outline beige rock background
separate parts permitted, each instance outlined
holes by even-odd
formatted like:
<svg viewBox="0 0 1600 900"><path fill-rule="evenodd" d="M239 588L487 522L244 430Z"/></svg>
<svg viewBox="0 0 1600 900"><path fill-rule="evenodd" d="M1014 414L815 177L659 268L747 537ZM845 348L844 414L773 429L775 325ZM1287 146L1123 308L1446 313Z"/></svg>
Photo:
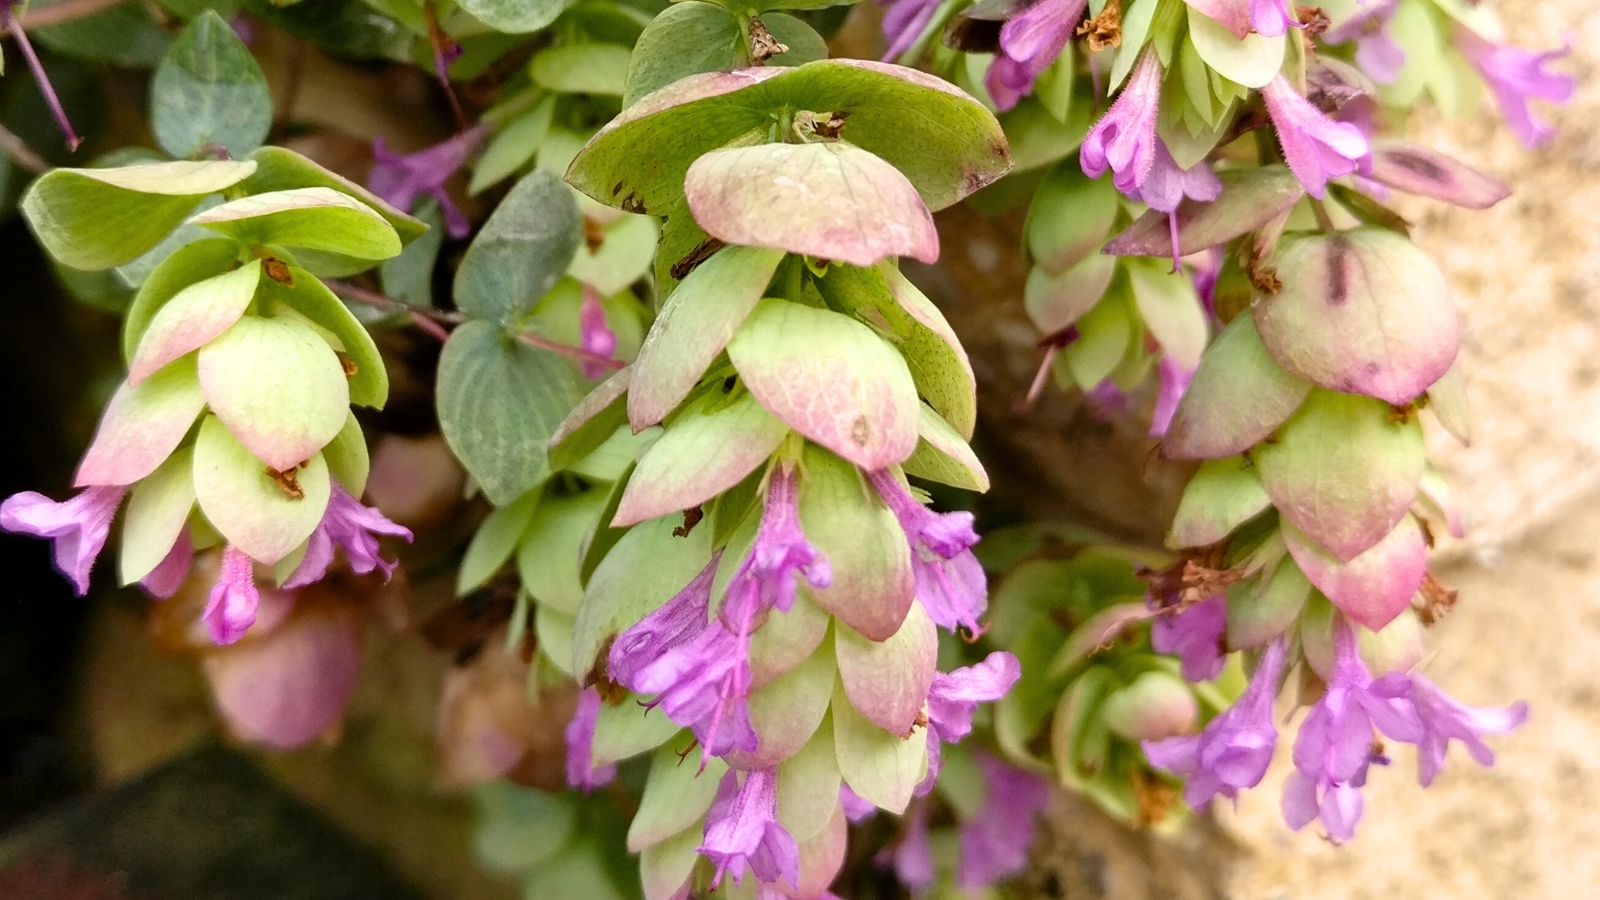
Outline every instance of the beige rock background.
<svg viewBox="0 0 1600 900"><path fill-rule="evenodd" d="M1600 683L1592 661L1600 655L1600 355L1600 102L1593 90L1595 59L1584 48L1600 45L1600 5L1593 0L1504 0L1498 6L1513 39L1526 46L1551 46L1569 34L1577 50L1566 65L1582 82L1573 105L1550 113L1562 129L1554 145L1530 155L1486 112L1466 121L1419 121L1415 137L1503 177L1518 193L1493 211L1474 213L1421 204L1408 205L1419 241L1440 260L1459 293L1465 324L1464 364L1477 417L1475 444L1462 449L1441 435L1434 448L1473 526L1466 542L1443 549L1441 576L1463 593L1458 610L1434 630L1429 675L1465 702L1498 703L1525 697L1534 709L1527 727L1498 742L1500 764L1482 771L1460 756L1429 791L1416 787L1412 757L1402 749L1393 768L1373 775L1362 831L1350 846L1334 849L1311 832L1289 833L1275 811L1286 758L1240 806L1175 837L1127 832L1070 797L1058 802L1028 883L1039 898L1290 900L1388 898L1411 895L1444 900L1566 900L1600 895ZM973 356L987 419L980 449L996 476L998 505L1037 515L1089 521L1120 537L1155 541L1184 471L1149 458L1151 443L1134 422L1098 422L1076 401L1052 390L1030 413L1011 411L1034 373L1036 336L1022 311L1017 216L988 220L958 209L942 217L947 260L918 276L947 311ZM510 897L515 890L469 868L470 807L433 790L425 750L443 663L413 645L374 650L344 745L280 757L271 765L295 789L383 848L400 869L443 898ZM147 648L138 614L126 607L103 608L83 695L86 725L108 781L125 776L201 737L211 726L203 685L187 663L161 658ZM372 75L349 75L342 84L364 94L382 94L392 87ZM399 124L392 118L337 123L362 138ZM396 691L410 695L401 709L384 700ZM333 105L307 93L307 109Z"/></svg>

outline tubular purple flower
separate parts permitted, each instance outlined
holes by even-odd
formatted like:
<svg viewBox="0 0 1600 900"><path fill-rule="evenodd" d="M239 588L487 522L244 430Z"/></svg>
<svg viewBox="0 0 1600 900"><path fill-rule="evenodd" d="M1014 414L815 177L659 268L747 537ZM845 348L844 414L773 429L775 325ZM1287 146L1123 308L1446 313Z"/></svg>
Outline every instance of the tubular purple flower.
<svg viewBox="0 0 1600 900"><path fill-rule="evenodd" d="M1557 130L1549 123L1532 113L1530 99L1537 98L1563 105L1570 100L1576 88L1576 79L1569 75L1550 71L1547 67L1550 62L1567 56L1571 51L1570 43L1559 50L1536 52L1491 42L1465 27L1457 27L1455 35L1457 47L1486 82L1503 116L1514 132L1528 148L1538 147L1553 139Z"/></svg>
<svg viewBox="0 0 1600 900"><path fill-rule="evenodd" d="M597 688L591 686L582 689L579 693L576 709L564 732L566 748L566 763L565 768L568 785L586 792L596 787L610 783L616 775L616 765L595 766L592 762L592 752L595 730L602 701Z"/></svg>
<svg viewBox="0 0 1600 900"><path fill-rule="evenodd" d="M12 533L27 534L52 540L54 561L58 571L74 585L79 597L86 595L93 563L104 547L111 524L127 490L127 486L93 486L83 490L66 501L56 502L36 492L23 492L7 498L0 506L0 528Z"/></svg>
<svg viewBox="0 0 1600 900"><path fill-rule="evenodd" d="M1290 27L1298 27L1286 0L1250 0L1250 10L1251 24L1255 31L1266 37L1280 37L1287 33Z"/></svg>
<svg viewBox="0 0 1600 900"><path fill-rule="evenodd" d="M187 579L192 566L195 550L186 527L180 533L166 557L140 581L140 585L155 598L168 599L174 595Z"/></svg>
<svg viewBox="0 0 1600 900"><path fill-rule="evenodd" d="M590 353L609 358L615 353L618 338L608 325L602 297L597 289L585 283L579 313L580 335L580 348ZM584 377L591 380L597 380L606 376L611 370L600 362L586 359L581 363Z"/></svg>
<svg viewBox="0 0 1600 900"><path fill-rule="evenodd" d="M773 470L768 482L763 515L750 551L729 581L727 597L721 613L724 625L747 640L755 620L771 609L787 611L792 607L797 589L796 577L802 577L814 588L826 588L832 584L831 568L826 558L806 538L799 518L797 474L791 465L779 464Z"/></svg>
<svg viewBox="0 0 1600 900"><path fill-rule="evenodd" d="M1523 700L1506 707L1469 707L1451 698L1425 677L1415 674L1391 673L1376 680L1372 686L1373 693L1383 696L1405 696L1410 700L1421 723L1423 733L1418 748L1418 772L1420 785L1430 786L1443 766L1449 743L1452 739L1461 741L1480 766L1494 765L1494 752L1481 740L1484 735L1508 733L1526 721L1528 706Z"/></svg>
<svg viewBox="0 0 1600 900"><path fill-rule="evenodd" d="M1098 178L1110 167L1115 173L1112 183L1125 194L1133 195L1139 192L1154 167L1158 141L1156 130L1163 72L1158 56L1152 48L1145 48L1118 99L1085 137L1080 154L1081 169L1092 178Z"/></svg>
<svg viewBox="0 0 1600 900"><path fill-rule="evenodd" d="M877 807L870 802L857 795L847 784L841 783L839 794L839 800L849 822L858 823L870 817L876 813Z"/></svg>
<svg viewBox="0 0 1600 900"><path fill-rule="evenodd" d="M1341 615L1335 624L1335 655L1332 675L1326 691L1301 726L1292 752L1296 770L1286 782L1281 807L1286 824L1297 830L1319 818L1334 843L1350 840L1364 808L1359 790L1365 783L1367 770L1372 762L1387 763L1374 749L1374 728L1395 740L1416 744L1423 740L1424 729L1411 702L1403 696L1409 675L1390 680L1375 691L1369 671L1361 660L1354 626Z"/></svg>
<svg viewBox="0 0 1600 900"><path fill-rule="evenodd" d="M977 620L987 608L986 576L970 549L979 539L973 529L973 515L968 512L935 513L919 502L889 469L866 473L868 480L896 516L911 548L916 596L935 623L951 631L963 626L975 634L981 632Z"/></svg>
<svg viewBox="0 0 1600 900"><path fill-rule="evenodd" d="M283 586L287 588L298 588L320 581L333 563L334 548L342 547L353 572L361 576L376 569L382 569L384 581L388 580L399 561L383 559L377 536L381 534L411 540L411 531L392 522L375 508L363 505L335 480L328 495L328 507L322 514L322 519L306 542L306 555Z"/></svg>
<svg viewBox="0 0 1600 900"><path fill-rule="evenodd" d="M893 61L909 50L927 26L938 5L938 0L881 0L887 8L883 16L882 31L889 46L881 59L885 61Z"/></svg>
<svg viewBox="0 0 1600 900"><path fill-rule="evenodd" d="M1150 208L1167 215L1173 251L1173 273L1181 272L1181 249L1176 211L1185 198L1208 203L1217 199L1222 192L1222 183L1204 160L1187 170L1180 168L1159 136L1156 140L1154 160L1148 175L1134 198L1146 203Z"/></svg>
<svg viewBox="0 0 1600 900"><path fill-rule="evenodd" d="M895 848L892 855L892 864L896 875L914 897L921 896L931 887L936 877L936 870L928 837L929 806L925 799L914 800L906 814L904 828L900 842Z"/></svg>
<svg viewBox="0 0 1600 900"><path fill-rule="evenodd" d="M731 872L735 884L741 884L747 867L764 883L774 884L785 878L791 887L799 882L799 853L796 841L776 820L776 799L777 768L772 767L744 773L743 784L738 781L739 771L730 769L722 778L715 798L706 816L703 842L697 851L715 865L712 887L719 885L724 875Z"/></svg>
<svg viewBox="0 0 1600 900"><path fill-rule="evenodd" d="M1180 656L1183 677L1190 682L1209 681L1221 673L1225 660L1223 646L1226 629L1226 600L1220 595L1189 606L1177 612L1155 616L1151 628L1152 645L1156 652Z"/></svg>
<svg viewBox="0 0 1600 900"><path fill-rule="evenodd" d="M1186 778L1183 798L1195 810L1204 810L1217 795L1235 800L1240 790L1256 786L1264 776L1276 745L1277 731L1272 720L1272 708L1285 667L1286 643L1281 637L1268 645L1243 695L1228 709L1212 720L1199 734L1141 743L1151 765Z"/></svg>
<svg viewBox="0 0 1600 900"><path fill-rule="evenodd" d="M746 700L751 681L747 640L743 642L709 613L710 595L720 553L675 597L618 636L608 655L609 677L638 694L658 694L652 706L659 705L671 720L692 730L703 748L703 761L735 749L757 751L758 739L750 725Z"/></svg>
<svg viewBox="0 0 1600 900"><path fill-rule="evenodd" d="M1048 807L1052 793L1050 782L1038 775L1015 768L986 753L974 751L973 756L987 783L988 792L976 815L961 825L959 836L961 853L955 879L957 886L972 889L990 885L1022 873L1027 868L1028 850L1033 842L1036 818Z"/></svg>
<svg viewBox="0 0 1600 900"><path fill-rule="evenodd" d="M69 151L76 151L83 139L76 135L44 67L38 58L25 32L13 12L18 0L0 0L0 29L10 33L16 42L32 74L41 95L65 138Z"/></svg>
<svg viewBox="0 0 1600 900"><path fill-rule="evenodd" d="M1086 9L1087 0L1038 0L1005 23L1000 34L1000 50L986 74L985 85L998 108L1003 111L1013 108L1020 99L1032 91L1036 79L1055 62L1070 41Z"/></svg>
<svg viewBox="0 0 1600 900"><path fill-rule="evenodd" d="M368 176L367 187L386 201L404 211L410 211L419 195L428 194L436 199L444 216L447 234L458 239L470 233L471 225L450 197L445 184L489 134L490 125L481 123L443 142L413 154L402 155L389 151L381 134L375 139L372 147L375 163Z"/></svg>
<svg viewBox="0 0 1600 900"><path fill-rule="evenodd" d="M1406 53L1389 35L1389 28L1398 0L1379 0L1362 8L1338 26L1326 32L1323 39L1330 44L1341 44L1353 41L1357 44L1355 62L1377 84L1392 84L1397 80L1406 60Z"/></svg>
<svg viewBox="0 0 1600 900"><path fill-rule="evenodd" d="M1020 662L1008 651L994 651L978 664L934 675L926 701L927 716L928 774L915 790L916 796L922 796L932 790L942 765L942 744L959 742L971 732L973 718L979 704L1001 700L1022 676Z"/></svg>
<svg viewBox="0 0 1600 900"><path fill-rule="evenodd" d="M229 544L223 551L220 576L212 589L202 617L212 641L219 646L231 644L241 639L255 622L260 601L260 594L254 583L253 560L242 551Z"/></svg>
<svg viewBox="0 0 1600 900"><path fill-rule="evenodd" d="M1323 198L1327 180L1357 172L1370 159L1370 144L1356 125L1331 120L1296 91L1280 74L1260 90L1277 132L1287 163L1308 193L1315 198Z"/></svg>

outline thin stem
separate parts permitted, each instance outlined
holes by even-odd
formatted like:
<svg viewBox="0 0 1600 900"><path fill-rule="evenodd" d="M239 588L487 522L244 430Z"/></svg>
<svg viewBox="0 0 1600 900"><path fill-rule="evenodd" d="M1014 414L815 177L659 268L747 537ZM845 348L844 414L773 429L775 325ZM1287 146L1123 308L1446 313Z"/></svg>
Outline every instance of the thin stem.
<svg viewBox="0 0 1600 900"><path fill-rule="evenodd" d="M75 151L82 141L73 129L43 66L34 51L29 40L12 13L10 0L0 0L0 26L9 32L16 42L34 76L37 86L66 138L69 151Z"/></svg>
<svg viewBox="0 0 1600 900"><path fill-rule="evenodd" d="M420 329L443 342L450 335L444 325L458 325L470 319L462 313L414 306L383 294L342 281L327 281L327 285L335 294L353 302L405 315ZM519 332L516 337L528 345L615 370L627 366L623 361L552 340L533 333Z"/></svg>
<svg viewBox="0 0 1600 900"><path fill-rule="evenodd" d="M130 0L67 0L63 2L31 9L20 22L7 21L0 25L0 37L8 36L19 25L28 28L36 28L67 23L89 17L129 1Z"/></svg>
<svg viewBox="0 0 1600 900"><path fill-rule="evenodd" d="M0 151L11 158L19 167L33 174L42 174L52 168L48 161L34 151L15 133L0 124Z"/></svg>
<svg viewBox="0 0 1600 900"><path fill-rule="evenodd" d="M1331 234L1337 230L1323 202L1313 198L1310 202L1311 208L1321 230L1325 233Z"/></svg>

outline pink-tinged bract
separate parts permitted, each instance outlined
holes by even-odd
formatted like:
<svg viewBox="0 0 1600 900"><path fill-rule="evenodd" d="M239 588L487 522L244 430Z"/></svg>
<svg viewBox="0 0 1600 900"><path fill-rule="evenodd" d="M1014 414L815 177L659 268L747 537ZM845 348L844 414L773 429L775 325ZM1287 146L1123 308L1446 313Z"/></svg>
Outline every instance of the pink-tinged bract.
<svg viewBox="0 0 1600 900"><path fill-rule="evenodd" d="M186 527L174 542L172 547L160 563L140 580L140 586L157 599L169 599L179 590L187 579L193 563L195 550Z"/></svg>
<svg viewBox="0 0 1600 900"><path fill-rule="evenodd" d="M91 569L108 536L111 523L127 490L125 486L96 486L84 489L66 501L56 502L36 492L22 492L9 497L0 506L0 527L9 532L27 534L52 540L54 561L58 571L72 583L79 596L87 595Z"/></svg>

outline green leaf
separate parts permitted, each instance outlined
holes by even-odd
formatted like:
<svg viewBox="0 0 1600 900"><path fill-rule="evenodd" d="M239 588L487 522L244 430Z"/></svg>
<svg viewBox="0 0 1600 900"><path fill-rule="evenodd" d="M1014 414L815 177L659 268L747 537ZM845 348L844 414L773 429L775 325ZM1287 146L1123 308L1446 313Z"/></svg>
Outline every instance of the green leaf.
<svg viewBox="0 0 1600 900"><path fill-rule="evenodd" d="M1010 143L1016 172L1025 172L1047 166L1069 157L1076 158L1076 152L1093 124L1095 113L1090 102L1073 103L1069 120L1063 122L1054 117L1036 98L1025 98L1003 117L1005 132Z"/></svg>
<svg viewBox="0 0 1600 900"><path fill-rule="evenodd" d="M1084 257L1077 263L1058 274L1053 275L1041 264L1030 269L1024 288L1024 305L1029 316L1041 333L1054 336L1075 324L1104 298L1119 268L1117 258L1096 253Z"/></svg>
<svg viewBox="0 0 1600 900"><path fill-rule="evenodd" d="M437 399L440 426L448 444L493 504L506 505L545 479L550 472L545 449L552 432L581 397L581 383L569 363L555 354L526 345L491 323L474 321L454 329L439 360Z"/></svg>
<svg viewBox="0 0 1600 900"><path fill-rule="evenodd" d="M536 31L550 25L571 4L573 0L462 0L461 7L477 19L497 31L518 34Z"/></svg>
<svg viewBox="0 0 1600 900"><path fill-rule="evenodd" d="M907 475L980 492L988 491L990 484L989 478L979 459L964 439L935 411L924 403L920 409L919 428L919 440L916 451L901 465Z"/></svg>
<svg viewBox="0 0 1600 900"><path fill-rule="evenodd" d="M135 386L173 361L214 341L237 323L249 307L257 292L263 265L253 260L239 268L190 284L154 312L129 363L129 382Z"/></svg>
<svg viewBox="0 0 1600 900"><path fill-rule="evenodd" d="M687 397L706 370L727 345L759 301L784 255L780 251L734 246L721 249L687 275L665 301L632 366L635 376L627 398L627 415L635 430L659 423Z"/></svg>
<svg viewBox="0 0 1600 900"><path fill-rule="evenodd" d="M254 58L222 17L208 9L185 28L167 51L150 83L150 128L160 146L176 158L195 157L214 145L223 147L234 158L246 157L266 140L274 113L266 78Z"/></svg>
<svg viewBox="0 0 1600 900"><path fill-rule="evenodd" d="M879 157L840 140L801 144L775 143L715 150L700 157L689 167L683 188L692 214L706 233L730 244L770 248L867 267L889 257L909 256L930 264L938 259L939 243L931 215L912 184L897 170Z"/></svg>
<svg viewBox="0 0 1600 900"><path fill-rule="evenodd" d="M1198 363L1207 344L1208 334L1207 316L1192 282L1186 274L1170 272L1164 264L1151 264L1140 261L1126 266L1136 307L1146 328L1160 346L1164 354L1186 369L1192 370Z"/></svg>
<svg viewBox="0 0 1600 900"><path fill-rule="evenodd" d="M780 823L799 842L803 843L822 830L831 820L835 812L841 779L837 758L831 716L824 719L813 735L799 751L779 764L777 786L777 815Z"/></svg>
<svg viewBox="0 0 1600 900"><path fill-rule="evenodd" d="M477 798L483 813L474 844L479 859L496 871L519 875L549 860L566 848L576 820L576 813L568 797L520 787L507 780L498 780L478 785Z"/></svg>
<svg viewBox="0 0 1600 900"><path fill-rule="evenodd" d="M156 315L173 297L193 285L224 274L238 261L242 247L234 240L222 238L208 238L185 246L175 251L155 269L140 287L125 316L122 337L123 356L125 361L131 363L145 334Z"/></svg>
<svg viewBox="0 0 1600 900"><path fill-rule="evenodd" d="M701 858L697 850L703 839L703 827L691 827L668 839L644 849L640 855L640 876L645 897L651 900L676 896L686 890L696 864Z"/></svg>
<svg viewBox="0 0 1600 900"><path fill-rule="evenodd" d="M651 21L635 45L627 73L623 100L624 108L631 106L646 95L690 75L705 72L725 71L749 65L748 46L735 16L723 6L701 0L683 0L668 7Z"/></svg>
<svg viewBox="0 0 1600 900"><path fill-rule="evenodd" d="M584 589L580 579L581 550L583 542L606 503L609 493L601 488L570 495L546 496L535 510L521 544L518 555L518 569L523 589L542 606L575 616L579 610Z"/></svg>
<svg viewBox="0 0 1600 900"><path fill-rule="evenodd" d="M767 60L767 65L792 67L819 60L828 58L828 49L826 41L812 26L800 19L784 13L774 12L762 14L761 18L772 37L789 49L785 52L778 54ZM823 5L841 5L846 0L830 0Z"/></svg>
<svg viewBox="0 0 1600 900"><path fill-rule="evenodd" d="M320 453L313 454L297 472L297 481L304 497L292 500L266 472L260 461L213 415L203 418L194 449L194 486L200 510L221 535L260 564L273 566L304 542L320 522L328 502L330 487L328 469Z"/></svg>
<svg viewBox="0 0 1600 900"><path fill-rule="evenodd" d="M353 497L360 498L364 492L370 474L371 462L363 432L359 423L352 412L347 414L345 424L338 434L324 447L322 452L330 473Z"/></svg>
<svg viewBox="0 0 1600 900"><path fill-rule="evenodd" d="M55 169L36 179L21 200L20 207L39 243L58 261L74 268L94 271L128 263L155 246L185 219L203 197L243 181L256 169L252 162L211 161L162 163L106 169Z"/></svg>
<svg viewBox="0 0 1600 900"><path fill-rule="evenodd" d="M539 491L531 490L508 505L496 507L479 526L467 548L457 572L456 593L464 596L486 583L516 552L540 499Z"/></svg>
<svg viewBox="0 0 1600 900"><path fill-rule="evenodd" d="M608 441L617 430L627 424L625 400L632 378L632 368L625 368L613 374L594 388L578 402L552 435L548 451L551 468L556 471L571 469Z"/></svg>
<svg viewBox="0 0 1600 900"><path fill-rule="evenodd" d="M437 201L429 198L419 206L417 218L428 226L429 231L420 238L407 244L399 255L382 263L379 272L382 289L386 295L415 306L428 307L433 306L433 276L444 237L443 220Z"/></svg>
<svg viewBox="0 0 1600 900"><path fill-rule="evenodd" d="M794 430L866 470L878 470L906 459L916 447L918 408L917 388L901 355L864 324L841 314L770 298L760 303L728 345L728 354L746 387L766 408Z"/></svg>
<svg viewBox="0 0 1600 900"><path fill-rule="evenodd" d="M142 579L165 559L188 519L196 500L192 448L182 448L171 455L161 466L134 486L123 519L120 558L121 584L127 585Z"/></svg>
<svg viewBox="0 0 1600 900"><path fill-rule="evenodd" d="M571 661L575 618L551 607L541 605L536 607L534 624L538 645L543 657L547 658L561 672L569 678L574 678L579 674L571 671Z"/></svg>
<svg viewBox="0 0 1600 900"><path fill-rule="evenodd" d="M1277 76L1284 63L1287 35L1271 38L1252 33L1240 39L1219 23L1203 15L1189 17L1189 38L1200 58L1216 72L1234 82L1249 88L1261 88Z"/></svg>
<svg viewBox="0 0 1600 900"><path fill-rule="evenodd" d="M611 639L669 601L706 567L712 553L710 529L696 528L683 538L672 534L678 523L666 518L644 522L628 531L606 556L589 580L575 626L572 669L583 679L606 662L598 656Z"/></svg>
<svg viewBox="0 0 1600 900"><path fill-rule="evenodd" d="M586 243L580 243L567 272L569 276L593 287L606 297L614 296L649 274L657 245L658 225L651 217L624 214L622 218L606 226L602 242L597 250L591 251Z"/></svg>
<svg viewBox="0 0 1600 900"><path fill-rule="evenodd" d="M1075 158L1051 169L1034 195L1024 227L1028 252L1040 268L1053 275L1061 274L1098 250L1105 241L1121 205L1119 195L1109 179L1088 179Z"/></svg>
<svg viewBox="0 0 1600 900"><path fill-rule="evenodd" d="M346 194L326 187L308 187L258 194L230 201L192 217L189 221L249 244L302 248L372 261L387 259L399 254L402 246L396 231L375 209Z"/></svg>
<svg viewBox="0 0 1600 900"><path fill-rule="evenodd" d="M627 849L636 853L665 840L699 822L710 808L720 781L729 766L720 758L711 759L702 772L696 758L682 758L673 747L661 747L653 756L648 777L627 835Z"/></svg>
<svg viewBox="0 0 1600 900"><path fill-rule="evenodd" d="M541 51L530 64L530 75L535 84L557 93L576 94L623 95L630 60L628 47L609 44L583 43L556 46Z"/></svg>
<svg viewBox="0 0 1600 900"><path fill-rule="evenodd" d="M1173 417L1163 443L1163 454L1172 459L1221 458L1244 452L1271 433L1301 405L1313 386L1282 369L1264 346L1251 316L1243 313L1229 323L1205 353Z"/></svg>
<svg viewBox="0 0 1600 900"><path fill-rule="evenodd" d="M793 68L769 67L692 75L652 94L650 103L636 103L602 129L575 159L567 177L580 191L605 204L665 216L680 204L685 175L690 165L704 154L771 126L774 117L799 109L847 116L843 139L889 162L914 185L931 211L941 209L996 180L1009 169L1010 159L999 124L985 108L949 83L912 69L864 60L821 60Z"/></svg>
<svg viewBox="0 0 1600 900"><path fill-rule="evenodd" d="M556 284L568 266L582 237L581 219L575 199L555 175L536 170L520 180L492 214L470 246L455 276L454 295L457 306L470 316L508 323L528 310Z"/></svg>
<svg viewBox="0 0 1600 900"><path fill-rule="evenodd" d="M748 697L749 724L758 737L758 748L754 751L732 751L727 758L734 767L754 770L774 766L798 752L812 737L826 717L836 678L836 666L832 647L824 643L819 649L790 670L755 690Z"/></svg>
<svg viewBox="0 0 1600 900"><path fill-rule="evenodd" d="M853 708L840 685L836 687L831 705L836 757L843 780L860 797L878 807L895 814L903 813L917 784L925 777L927 766L927 742L922 725L913 730L909 737L894 735L874 725Z"/></svg>
<svg viewBox="0 0 1600 900"><path fill-rule="evenodd" d="M1186 255L1214 247L1262 227L1294 206L1304 194L1304 189L1285 165L1227 169L1217 173L1224 189L1215 201L1205 203L1184 199L1176 213L1181 254ZM1158 211L1148 211L1106 245L1104 253L1122 256L1134 255L1168 257L1172 255L1171 233L1167 215Z"/></svg>
<svg viewBox="0 0 1600 900"><path fill-rule="evenodd" d="M428 230L428 225L391 205L363 187L286 148L267 146L257 150L249 157L256 165L254 172L240 187L247 193L256 194L311 187L328 188L358 200L379 213L394 229L404 243L409 243Z"/></svg>
<svg viewBox="0 0 1600 900"><path fill-rule="evenodd" d="M1389 405L1373 398L1317 389L1278 433L1278 440L1260 447L1253 455L1264 487L1283 518L1297 526L1340 561L1348 561L1383 539L1407 512L1415 498L1426 460L1420 421L1397 422Z"/></svg>
<svg viewBox="0 0 1600 900"><path fill-rule="evenodd" d="M1242 455L1208 461L1201 464L1185 489L1168 536L1168 545L1174 548L1200 547L1217 543L1225 538L1237 527L1267 509L1272 504L1251 461Z"/></svg>
<svg viewBox="0 0 1600 900"><path fill-rule="evenodd" d="M1109 294L1077 323L1080 337L1064 349L1060 358L1076 384L1084 391L1092 389L1111 374L1123 360L1129 349L1134 332L1126 299L1120 294L1114 292Z"/></svg>
<svg viewBox="0 0 1600 900"><path fill-rule="evenodd" d="M333 334L356 371L349 376L349 397L351 403L378 409L382 408L387 400L389 385L387 369L375 343L366 329L343 302L312 274L301 268L290 266L289 271L294 283L292 287L269 279L263 282L260 293L263 299L269 299L285 305Z"/></svg>
<svg viewBox="0 0 1600 900"><path fill-rule="evenodd" d="M533 158L549 134L556 101L555 97L546 97L532 109L502 126L489 141L474 168L468 188L469 195L475 195L519 170Z"/></svg>
<svg viewBox="0 0 1600 900"><path fill-rule="evenodd" d="M750 393L742 392L731 400L715 388L698 397L672 419L663 435L650 446L639 460L611 525L620 527L697 506L732 488L768 459L790 432L787 426L762 407Z"/></svg>

